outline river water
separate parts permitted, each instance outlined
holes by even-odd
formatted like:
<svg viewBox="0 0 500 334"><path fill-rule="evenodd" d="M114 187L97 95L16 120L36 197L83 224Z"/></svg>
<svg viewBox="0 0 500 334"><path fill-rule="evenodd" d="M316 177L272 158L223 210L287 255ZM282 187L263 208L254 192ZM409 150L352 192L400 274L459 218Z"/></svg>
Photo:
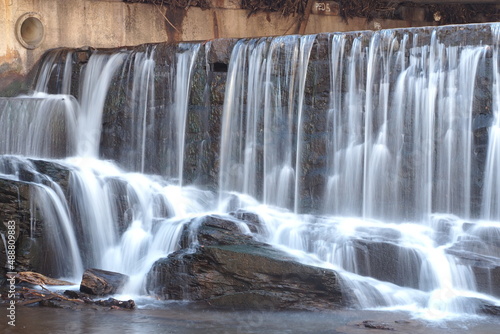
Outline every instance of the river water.
<svg viewBox="0 0 500 334"><path fill-rule="evenodd" d="M80 311L34 307L17 308L16 327L8 326L3 320L0 324L1 333L51 333L55 334L121 333L127 334L158 333L200 334L204 333L225 334L258 334L262 333L279 334L342 334L384 333L425 334L494 334L498 333L499 320L483 316L475 319L441 322L428 322L412 319L406 313L396 312L345 310L330 312L281 312L255 311L227 312L199 309L177 303L163 304L159 309L141 309L133 311L100 311L88 310ZM371 321L375 324L394 329L388 330L367 328L363 325L363 321ZM2 315L6 312L2 306Z"/></svg>

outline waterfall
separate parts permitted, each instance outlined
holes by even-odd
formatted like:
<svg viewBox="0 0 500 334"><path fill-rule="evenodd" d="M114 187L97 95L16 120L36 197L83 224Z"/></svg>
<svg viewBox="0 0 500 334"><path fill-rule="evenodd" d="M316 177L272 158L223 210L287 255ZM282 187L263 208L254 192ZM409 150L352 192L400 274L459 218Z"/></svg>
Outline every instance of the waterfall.
<svg viewBox="0 0 500 334"><path fill-rule="evenodd" d="M246 41L239 42L233 50L231 65L229 69L222 126L221 168L219 173L220 185L220 193L235 191L243 192L260 199L265 203L296 210L299 190L300 146L305 79L308 62L315 36L286 36L277 38ZM262 158L262 166L257 165ZM262 188L262 193L257 192Z"/></svg>
<svg viewBox="0 0 500 334"><path fill-rule="evenodd" d="M325 131L321 133L302 132L318 116L304 107L300 95L293 93L296 100L289 100L290 86L293 64L302 68L308 64L299 54L295 37L242 41L238 42L233 50L227 81L221 145L220 196L227 192L242 192L259 199L264 205L246 207L258 213L267 228L264 240L295 254L303 261L336 269L340 272L361 307L391 307L407 305L431 318L450 313L474 313L475 306L465 298L485 298L484 282L477 282L477 268L464 259L479 251L487 257L498 242L486 237L486 225L496 237L499 223L473 223L472 199L478 191L473 188L472 170L478 163L474 150L474 123L478 112L476 86L478 73L487 71L489 46L449 46L440 41L437 31L431 33L427 43L417 34L380 31L369 37L328 34L330 86L329 103L324 115ZM324 173L323 202L317 207L325 217L292 214L274 210L272 205L297 211L297 204L305 199L300 189L304 159L304 151L313 148L319 134L326 150L324 168L316 173ZM295 114L292 127L286 113L298 106L301 111ZM495 196L496 190L493 180L485 189ZM285 185L290 177L295 181L295 192ZM314 67L309 69L306 80L314 81ZM493 144L494 130L490 130L489 151ZM277 64L282 48L287 56ZM485 175L496 170L486 166ZM492 73L497 73L495 61ZM291 168L290 155L295 163ZM314 90L310 85L303 88ZM296 205L290 203L291 196Z"/></svg>
<svg viewBox="0 0 500 334"><path fill-rule="evenodd" d="M234 43L227 70L216 75L226 82L223 105L216 106L211 94L215 94L210 44L149 45L117 50L88 50L85 57L72 50L54 50L44 58L33 95L0 99L0 177L31 188L31 234L44 233L52 248L51 274L78 279L85 268L93 267L125 273L131 277L126 294L145 294L144 280L153 263L178 249L180 236L190 223L214 211L223 216L237 209L257 213L263 229L252 237L286 251L304 263L336 270L359 308L408 309L429 318L477 312L471 300L487 300L498 304L498 291L489 277L500 261L497 252L500 246L498 151L500 78L499 25L491 24L492 38L470 46L448 42L438 28L430 31L388 30L369 33L338 33L239 40ZM43 165L48 162L57 166L49 170ZM481 87L492 93L479 93Z"/></svg>
<svg viewBox="0 0 500 334"><path fill-rule="evenodd" d="M98 155L101 133L102 113L109 86L115 72L123 62L125 57L124 52L111 55L102 54L97 54L91 57L84 70L83 82L81 88L81 111L78 122L78 155L82 156L97 157Z"/></svg>
<svg viewBox="0 0 500 334"><path fill-rule="evenodd" d="M483 215L485 219L500 219L500 198L497 190L499 189L500 183L499 165L500 161L500 67L498 62L500 54L499 52L500 42L500 26L496 26L492 28L494 36L495 47L494 47L492 60L493 64L493 85L492 89L494 122L490 128L488 152L486 166L486 174L484 184L484 192L483 190L484 202Z"/></svg>
<svg viewBox="0 0 500 334"><path fill-rule="evenodd" d="M2 136L0 143L0 151L4 154L13 154L42 157L59 158L75 154L77 142L74 136L77 129L77 118L79 106L74 97L66 95L48 95L44 93L37 93L30 97L0 98L0 129Z"/></svg>
<svg viewBox="0 0 500 334"><path fill-rule="evenodd" d="M219 179L220 195L220 202L225 193L234 191L248 194L256 198L261 198L260 190L257 184L259 153L262 149L262 144L257 136L262 121L259 113L262 107L263 89L262 83L264 71L261 70L268 42L264 39L259 41L255 40L246 41L242 40L237 42L233 49L227 77L221 135L221 149ZM245 97L249 103L244 105Z"/></svg>

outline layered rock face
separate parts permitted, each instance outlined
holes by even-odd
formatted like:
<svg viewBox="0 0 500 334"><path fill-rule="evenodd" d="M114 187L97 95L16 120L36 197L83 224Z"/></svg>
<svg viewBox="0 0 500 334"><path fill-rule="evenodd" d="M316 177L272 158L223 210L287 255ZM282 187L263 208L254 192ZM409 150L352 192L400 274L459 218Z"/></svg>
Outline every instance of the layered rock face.
<svg viewBox="0 0 500 334"><path fill-rule="evenodd" d="M0 177L0 221L4 222L0 226L0 232L7 236L7 221L14 221L16 230L16 259L14 267L18 271L36 271L51 275L57 274L63 268L58 268L57 259L60 255L56 253L52 243L55 236L48 234L47 230L49 225L58 223L46 221L42 216L40 205L37 205L37 191L46 186L50 188L52 186L67 195L70 170L57 162L34 159L27 159L16 157L3 156L0 160L0 172L6 176ZM2 270L6 270L6 267L2 266ZM12 173L12 178L7 176ZM7 259L2 256L3 261Z"/></svg>
<svg viewBox="0 0 500 334"><path fill-rule="evenodd" d="M224 308L259 309L265 308L271 310L287 309L300 310L333 309L346 306L347 302L343 294L340 277L331 270L301 264L288 254L269 245L255 240L250 235L244 234L236 222L214 216L208 216L196 223L197 227L189 225L184 232L183 240L196 238L195 246L191 247L184 241L183 248L156 262L148 275L147 290L161 299L189 300L207 303L212 306Z"/></svg>

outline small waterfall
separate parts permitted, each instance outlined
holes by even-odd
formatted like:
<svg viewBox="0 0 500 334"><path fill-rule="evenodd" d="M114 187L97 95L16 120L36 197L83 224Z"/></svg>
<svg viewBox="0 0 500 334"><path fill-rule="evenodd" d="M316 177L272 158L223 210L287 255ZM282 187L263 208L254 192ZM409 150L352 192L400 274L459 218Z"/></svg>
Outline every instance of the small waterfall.
<svg viewBox="0 0 500 334"><path fill-rule="evenodd" d="M184 188L141 174L123 172L112 164L104 161L76 158L66 161L72 170L70 189L74 214L82 231L82 242L85 253L85 266L117 271L132 276L128 293L144 293L142 283L151 265L158 259L177 249L180 236L184 226L193 216L203 213L213 200L210 193L189 187ZM84 245L92 245L91 249Z"/></svg>
<svg viewBox="0 0 500 334"><path fill-rule="evenodd" d="M51 275L68 277L79 282L84 268L94 267L118 271L131 276L130 286L126 289L131 293L143 293L143 281L153 262L176 249L184 224L213 205L212 194L198 189L176 185L166 179L182 182L184 143L191 75L200 45L196 44L181 45L169 74L171 86L160 86L166 90L163 102L169 111L168 116L156 127L169 129L164 135L168 145L158 149L170 163L165 176L156 178L122 171L115 164L97 159L103 146L102 127L104 113L110 101L110 93L124 76L130 79L130 110L139 117L132 118L133 142L139 157L139 170L144 172L148 152L146 143L157 139L153 123L156 99L155 81L156 47L148 47L145 52L124 50L113 53L95 51L81 67L82 76L79 90L68 86L71 80L73 52L55 51L48 54L40 72L36 87L42 91L29 96L1 99L0 116L4 130L0 142L1 154L15 154L41 158L68 158L54 162L68 172L67 185L64 191L50 177L42 175L26 158L18 161L7 155L1 156L7 159L0 167L1 177L33 183L31 199L32 215L38 211L43 222L46 243L52 251L41 270ZM71 91L79 91L79 100L70 95L47 94L48 90L63 93ZM31 233L36 233L36 225L32 224ZM52 81L63 84L52 87ZM173 64L167 59L167 67Z"/></svg>
<svg viewBox="0 0 500 334"><path fill-rule="evenodd" d="M78 156L98 157L99 147L101 134L102 114L109 87L115 73L123 63L127 54L121 53L111 55L103 54L94 54L90 59L84 70L83 82L81 86L81 111L78 122Z"/></svg>
<svg viewBox="0 0 500 334"><path fill-rule="evenodd" d="M329 152L333 152L329 156L327 167L328 178L325 190L324 212L328 214L335 214L358 215L362 212L358 203L362 203L362 182L363 150L362 119L363 112L362 108L363 82L362 77L364 70L362 66L363 57L360 38L356 38L352 43L350 53L345 65L343 60L346 49L346 41L344 36L333 35L331 41L331 56L330 70L331 74L330 107L328 111L328 132L332 134L327 143ZM345 85L347 86L347 92L342 88L343 78L343 73L346 73Z"/></svg>
<svg viewBox="0 0 500 334"><path fill-rule="evenodd" d="M115 75L107 93L107 104L104 108L103 129L96 128L100 135L100 142L96 141L101 157L114 160L128 170L164 175L182 184L188 111L191 82L200 47L200 44L180 44L176 46L152 45L145 48L128 52L120 68L121 73ZM97 110L102 112L103 108L98 106Z"/></svg>
<svg viewBox="0 0 500 334"><path fill-rule="evenodd" d="M137 116L131 122L135 122L137 118L137 125L133 124L131 127L132 131L131 138L132 141L131 146L137 149L140 154L140 165L136 168L142 172L145 172L146 144L148 140L148 128L154 115L151 116L150 105L155 99L154 73L155 63L154 57L156 49L153 47L144 52L139 52L134 55L133 60L133 71L127 70L127 73L133 72L131 95L133 100L132 105L132 113Z"/></svg>
<svg viewBox="0 0 500 334"><path fill-rule="evenodd" d="M309 58L315 36L287 36L256 41L241 41L234 48L227 81L222 128L221 168L219 174L221 194L230 191L241 191L261 199L264 203L292 209L297 206L295 197L299 191L298 170L300 163L300 144L305 81ZM262 158L262 168L258 163ZM262 193L257 192L262 188Z"/></svg>
<svg viewBox="0 0 500 334"><path fill-rule="evenodd" d="M52 275L63 276L75 281L79 280L83 272L83 263L70 210L63 190L60 185L46 175L38 172L33 162L23 157L4 155L0 157L0 177L25 182L30 185L31 210L30 237L32 241L34 234L43 233L43 242L48 253L31 255L39 258L43 264L41 269ZM34 215L38 216L44 223L44 227L36 226Z"/></svg>
<svg viewBox="0 0 500 334"><path fill-rule="evenodd" d="M257 176L259 175L258 164L262 149L262 142L257 138L262 121L259 113L262 107L263 93L262 81L264 73L261 69L268 46L267 39L246 41L242 40L237 42L233 49L227 77L221 135L221 146L220 169L219 173L220 201L223 202L223 197L228 192L234 191L248 194L256 198L261 198L261 193L257 183Z"/></svg>
<svg viewBox="0 0 500 334"><path fill-rule="evenodd" d="M51 265L49 270L56 275L63 275L69 277L77 283L83 273L83 266L77 240L70 215L69 209L65 200L51 188L47 186L40 185L39 187L34 187L33 200L35 206L40 209L43 219L46 224L44 227L46 231L45 235L47 244L51 245L50 249L54 252L47 255L55 262ZM59 256L59 254L66 254L66 256ZM52 184L56 187L58 185Z"/></svg>
<svg viewBox="0 0 500 334"><path fill-rule="evenodd" d="M176 124L176 128L180 135L177 139L177 149L178 173L179 185L183 185L184 156L185 148L185 138L187 123L187 118L189 95L191 84L192 73L196 57L199 51L200 45L195 45L197 47L189 49L182 53L178 54L177 61L177 67L175 93L175 100L174 110L178 111L174 114L177 116Z"/></svg>
<svg viewBox="0 0 500 334"><path fill-rule="evenodd" d="M500 54L500 26L497 25L492 28L494 38L495 46L493 50L493 89L492 87L494 121L489 130L489 141L484 184L484 188L483 195L484 197L483 218L488 219L500 220L500 197L498 191L500 188L500 172L499 174L500 162L500 68L499 64Z"/></svg>
<svg viewBox="0 0 500 334"><path fill-rule="evenodd" d="M351 47L351 55L347 66L337 60L344 54L345 41L337 36L332 37L332 58L331 69L333 85L329 115L329 148L332 152L328 165L329 175L325 193L325 213L356 215L387 220L425 219L433 212L453 213L463 217L470 217L472 133L471 126L473 107L474 84L478 67L486 51L486 47L472 47L468 48L446 47L438 42L434 32L430 45L418 46L418 36L414 36L414 45L410 50L409 60L404 60L409 37L406 33L400 39L388 31L375 34L370 41L366 62L362 58L365 53L359 46L360 40L356 38ZM348 81L345 93L338 86L342 84L335 76L343 71L346 66ZM457 179L465 180L460 184Z"/></svg>
<svg viewBox="0 0 500 334"><path fill-rule="evenodd" d="M72 59L73 53L71 50L58 49L47 53L42 62L42 65L38 73L35 89L36 92L45 93L49 92L49 86L53 85L55 82L56 87L52 87L55 93L67 95L70 94L72 74ZM51 85L51 78L53 81Z"/></svg>
<svg viewBox="0 0 500 334"><path fill-rule="evenodd" d="M44 93L37 93L30 97L0 98L0 154L14 154L41 157L60 158L76 153L77 142L75 137L79 107L78 103L73 96L65 95L48 95Z"/></svg>

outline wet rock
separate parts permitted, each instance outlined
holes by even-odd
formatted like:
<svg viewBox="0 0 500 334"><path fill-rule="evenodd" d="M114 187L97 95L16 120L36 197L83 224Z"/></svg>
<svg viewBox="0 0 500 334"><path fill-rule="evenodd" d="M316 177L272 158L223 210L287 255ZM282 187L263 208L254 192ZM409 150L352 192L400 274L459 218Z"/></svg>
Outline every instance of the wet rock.
<svg viewBox="0 0 500 334"><path fill-rule="evenodd" d="M42 235L43 227L38 221L38 212L30 207L30 199L32 188L36 187L26 182L18 181L0 177L0 233L8 237L9 227L9 221L14 221L14 232L16 251L16 255L15 262L13 266L17 271L40 271L42 265L43 259L39 250L42 247L40 243L36 241ZM5 287L6 273L14 270L8 270L7 266L2 265L0 268L0 290ZM2 246L0 249L0 262L7 265L7 260L6 247ZM34 225L38 225L37 229L32 229L30 222Z"/></svg>
<svg viewBox="0 0 500 334"><path fill-rule="evenodd" d="M55 182L60 185L62 189L66 192L68 187L69 182L69 178L71 173L70 169L63 165L54 161L29 159L36 168L39 173L47 176L51 178Z"/></svg>
<svg viewBox="0 0 500 334"><path fill-rule="evenodd" d="M221 63L228 64L230 59L232 50L234 46L238 40L236 39L224 38L216 39L210 42L209 47L207 51L208 55L207 59L211 64L216 63Z"/></svg>
<svg viewBox="0 0 500 334"><path fill-rule="evenodd" d="M395 330L394 327L392 327L386 323L379 322L371 320L366 320L359 324L358 325L358 326L363 327L370 329L387 330Z"/></svg>
<svg viewBox="0 0 500 334"><path fill-rule="evenodd" d="M83 305L77 302L72 302L64 300L52 299L48 299L44 300L41 300L39 303L40 306L56 308L67 309L75 310L76 309L82 309Z"/></svg>
<svg viewBox="0 0 500 334"><path fill-rule="evenodd" d="M264 228L259 216L255 213L246 211L241 209L234 212L230 213L232 216L245 222L249 228L252 233L257 233L261 234L264 232Z"/></svg>
<svg viewBox="0 0 500 334"><path fill-rule="evenodd" d="M480 308L481 313L489 315L500 316L500 306L488 304L482 304Z"/></svg>
<svg viewBox="0 0 500 334"><path fill-rule="evenodd" d="M80 287L80 291L88 294L101 296L116 293L125 285L128 280L128 276L119 273L97 269L88 269L83 273L82 281Z"/></svg>
<svg viewBox="0 0 500 334"><path fill-rule="evenodd" d="M252 236L243 234L240 227L239 228L238 223L245 224L236 220L229 220L228 216L226 218L213 215L212 215L193 220L190 225L189 223L186 227L181 237L181 248L189 248L195 242L201 245L207 246L218 245L227 245L248 244L255 243Z"/></svg>
<svg viewBox="0 0 500 334"><path fill-rule="evenodd" d="M78 299L82 300L86 302L91 302L91 297L89 294L83 293L79 291L71 290L66 290L62 293L69 298L74 299Z"/></svg>
<svg viewBox="0 0 500 334"><path fill-rule="evenodd" d="M54 297L49 298L51 299L44 299L39 301L39 305L47 307L67 309L74 310L95 309L99 310L101 309L130 310L134 310L136 306L134 300L122 301L111 298L106 300L102 300L94 301L87 298L85 299L69 299Z"/></svg>
<svg viewBox="0 0 500 334"><path fill-rule="evenodd" d="M178 252L156 262L149 274L147 290L162 299L205 301L211 305L227 308L258 308L262 305L270 305L275 309L290 309L305 310L337 308L344 305L339 278L335 272L304 265L294 261L283 253L263 246L249 245L230 245L226 246L200 246L191 254Z"/></svg>
<svg viewBox="0 0 500 334"><path fill-rule="evenodd" d="M199 226L197 230L198 246L192 251L180 250L156 262L149 273L147 281L147 290L161 299L188 300L204 302L216 307L227 308L259 309L264 308L276 310L281 309L308 310L340 308L346 304L341 288L340 278L334 271L305 265L296 261L289 255L266 244L255 241L249 236L241 233L234 222L217 217L208 216Z"/></svg>
<svg viewBox="0 0 500 334"><path fill-rule="evenodd" d="M476 289L480 292L492 295L496 297L500 297L500 259L490 256L486 256L470 251L466 251L460 247L464 244L455 246L446 250L447 253L456 257L460 263L469 266L472 270L476 283Z"/></svg>
<svg viewBox="0 0 500 334"><path fill-rule="evenodd" d="M6 275L9 277L14 277L18 281L23 281L31 284L43 286L48 285L53 285L51 286L59 285L63 286L64 285L73 285L73 283L67 281L51 278L36 272L20 272L14 275Z"/></svg>
<svg viewBox="0 0 500 334"><path fill-rule="evenodd" d="M355 240L353 241L357 267L357 273L364 276L369 276L380 280L390 282L402 286L414 288L419 288L420 283L419 278L415 273L419 273L422 265L421 256L416 249L407 248L388 242L380 242L365 240Z"/></svg>
<svg viewBox="0 0 500 334"><path fill-rule="evenodd" d="M135 302L132 300L122 301L111 298L104 300L93 300L91 296L85 293L71 290L67 290L62 293L46 290L48 289L38 290L22 287L23 288L16 291L16 305L20 307L23 306L36 306L34 305L49 307L76 310L94 309L95 310L116 309L131 310L135 309Z"/></svg>
<svg viewBox="0 0 500 334"><path fill-rule="evenodd" d="M117 300L113 298L109 298L106 300L100 300L95 302L95 304L100 306L109 307L113 309L128 309L130 310L135 309L135 303L133 300L123 301Z"/></svg>

